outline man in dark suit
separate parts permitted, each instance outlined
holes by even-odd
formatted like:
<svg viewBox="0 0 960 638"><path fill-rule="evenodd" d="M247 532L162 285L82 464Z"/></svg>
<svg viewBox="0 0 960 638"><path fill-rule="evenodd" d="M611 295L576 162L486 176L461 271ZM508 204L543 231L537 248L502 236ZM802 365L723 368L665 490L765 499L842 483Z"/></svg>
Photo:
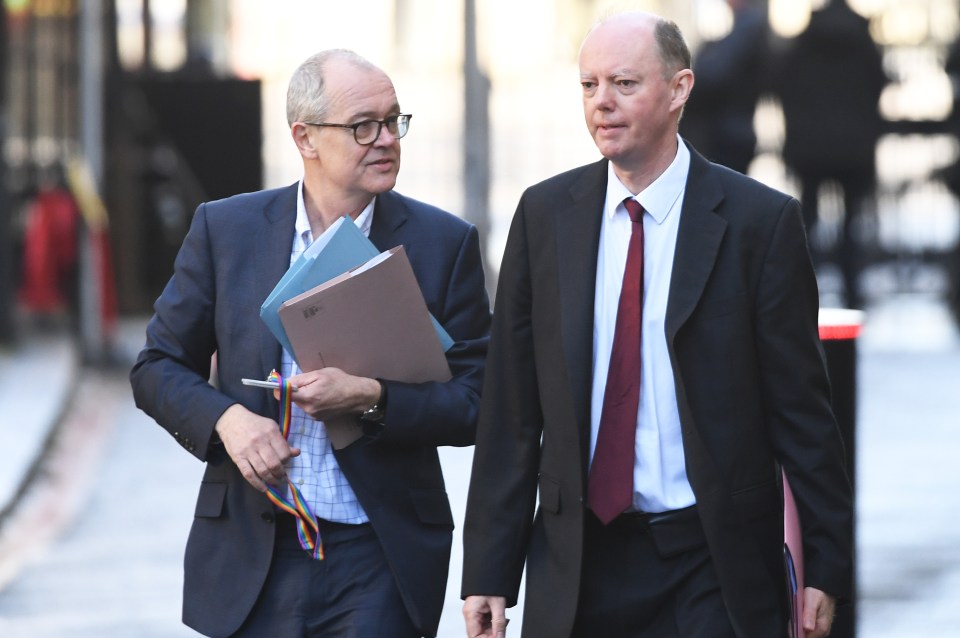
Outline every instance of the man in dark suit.
<svg viewBox="0 0 960 638"><path fill-rule="evenodd" d="M805 624L811 637L829 633L836 598L849 595L851 496L818 333L818 295L797 201L701 157L678 137L678 120L694 83L689 52L677 25L648 13L625 13L603 20L588 33L579 56L586 125L605 159L546 180L524 192L512 223L500 273L464 533L463 610L469 637L504 635L506 607L515 605L525 561L527 582L523 624L524 638L605 637L763 638L787 635L780 467L791 480L802 520L806 561Z"/></svg>
<svg viewBox="0 0 960 638"><path fill-rule="evenodd" d="M331 50L312 56L295 71L288 90L287 117L305 169L301 183L200 205L177 259L175 272L155 306L144 347L130 376L137 404L207 466L185 555L184 623L209 636L368 636L405 638L436 635L446 583L453 524L436 447L473 444L490 319L477 230L456 216L393 192L400 161L400 142L411 118L401 112L392 83L384 72L351 51ZM453 376L449 382L414 384L358 377L332 367L301 374L259 317L259 307L295 258L338 218L348 214L380 250L404 245L429 309L455 342L446 354ZM290 492L294 483L317 518L325 558L316 561L301 545L294 517L274 506L265 493L268 485ZM296 386L289 442L277 427L278 403L271 392L240 384L243 377L263 379L275 368ZM323 419L360 418L364 436L342 449L332 448ZM217 355L215 384L208 383L213 353Z"/></svg>

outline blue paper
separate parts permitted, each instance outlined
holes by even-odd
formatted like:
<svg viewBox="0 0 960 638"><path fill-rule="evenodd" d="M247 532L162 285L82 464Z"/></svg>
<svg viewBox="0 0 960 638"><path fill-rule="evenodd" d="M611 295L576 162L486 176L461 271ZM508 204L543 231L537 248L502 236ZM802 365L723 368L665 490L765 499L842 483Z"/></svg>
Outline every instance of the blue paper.
<svg viewBox="0 0 960 638"><path fill-rule="evenodd" d="M293 349L280 320L278 312L281 305L288 300L345 272L362 264L381 253L349 217L342 217L333 224L305 250L284 275L261 306L260 316L285 350L293 356ZM453 344L453 340L434 317L430 315L444 351L448 350Z"/></svg>

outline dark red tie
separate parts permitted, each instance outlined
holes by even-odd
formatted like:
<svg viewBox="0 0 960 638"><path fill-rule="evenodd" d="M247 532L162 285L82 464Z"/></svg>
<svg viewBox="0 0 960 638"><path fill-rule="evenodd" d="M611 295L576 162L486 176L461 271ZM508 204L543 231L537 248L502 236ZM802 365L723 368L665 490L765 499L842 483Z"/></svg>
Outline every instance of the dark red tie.
<svg viewBox="0 0 960 638"><path fill-rule="evenodd" d="M596 446L588 480L588 504L599 519L606 525L632 504L635 440L640 393L643 278L643 209L638 202L631 198L624 201L632 222L632 230L617 314L614 336Z"/></svg>

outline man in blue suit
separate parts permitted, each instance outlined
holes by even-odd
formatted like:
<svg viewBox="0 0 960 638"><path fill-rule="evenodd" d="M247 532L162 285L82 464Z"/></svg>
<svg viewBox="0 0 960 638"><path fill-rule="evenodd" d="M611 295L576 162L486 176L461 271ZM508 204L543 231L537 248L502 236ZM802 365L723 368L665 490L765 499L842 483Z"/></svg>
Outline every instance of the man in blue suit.
<svg viewBox="0 0 960 638"><path fill-rule="evenodd" d="M308 58L293 74L287 95L287 116L305 171L299 184L201 204L176 260L175 272L159 299L131 377L136 403L206 466L185 555L183 622L208 636L368 636L406 638L436 635L446 583L453 524L436 447L473 444L490 318L477 229L451 214L393 192L401 160L399 140L408 131L410 116L401 112L392 82L383 71L349 50L329 50ZM347 214L381 251L403 244L430 311L456 342L446 353L453 377L449 382L412 383L357 377L332 367L302 374L259 318L259 307L292 262L337 219ZM297 485L318 520L325 558L317 561L300 546L294 517L275 507L266 495L267 485L287 490L288 480ZM277 423L279 404L270 392L242 385L241 378L264 378L275 368L296 385L289 440L283 437ZM324 419L359 417L364 435L340 450L330 444ZM216 377L209 383L213 353L217 355Z"/></svg>

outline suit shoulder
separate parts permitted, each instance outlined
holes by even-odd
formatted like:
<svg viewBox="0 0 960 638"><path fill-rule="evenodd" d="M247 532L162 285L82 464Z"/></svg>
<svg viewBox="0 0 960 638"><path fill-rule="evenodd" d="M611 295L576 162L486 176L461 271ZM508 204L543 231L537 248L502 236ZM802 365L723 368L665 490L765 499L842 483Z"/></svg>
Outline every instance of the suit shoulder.
<svg viewBox="0 0 960 638"><path fill-rule="evenodd" d="M442 231L462 233L473 227L471 223L453 213L436 206L399 193L395 191L389 191L379 196L390 200L391 204L405 210L408 214L410 219L421 225Z"/></svg>
<svg viewBox="0 0 960 638"><path fill-rule="evenodd" d="M607 173L607 160L602 160L581 166L556 174L526 188L524 192L524 197L535 197L552 195L559 191L566 191L585 180L592 181L602 179L605 184Z"/></svg>
<svg viewBox="0 0 960 638"><path fill-rule="evenodd" d="M296 185L291 185L284 187L237 194L225 198L204 202L201 207L206 209L207 214L229 214L233 215L245 210L261 210L272 202L280 198L289 197L295 202L296 192Z"/></svg>
<svg viewBox="0 0 960 638"><path fill-rule="evenodd" d="M753 207L766 209L772 207L781 208L795 198L755 179L721 165L713 164L711 166L721 183L727 198L738 202L743 201L751 202Z"/></svg>

